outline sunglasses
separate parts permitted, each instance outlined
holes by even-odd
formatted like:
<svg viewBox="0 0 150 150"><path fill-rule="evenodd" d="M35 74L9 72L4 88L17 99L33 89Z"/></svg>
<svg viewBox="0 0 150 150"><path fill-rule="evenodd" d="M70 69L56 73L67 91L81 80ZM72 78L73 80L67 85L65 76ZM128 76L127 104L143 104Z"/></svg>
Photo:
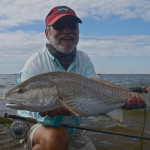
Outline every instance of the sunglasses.
<svg viewBox="0 0 150 150"><path fill-rule="evenodd" d="M78 23L73 22L67 23L63 22L65 23L62 22L60 23L56 23L53 25L52 25L55 30L62 30L66 28L66 26L71 29L73 30L77 29L78 25Z"/></svg>

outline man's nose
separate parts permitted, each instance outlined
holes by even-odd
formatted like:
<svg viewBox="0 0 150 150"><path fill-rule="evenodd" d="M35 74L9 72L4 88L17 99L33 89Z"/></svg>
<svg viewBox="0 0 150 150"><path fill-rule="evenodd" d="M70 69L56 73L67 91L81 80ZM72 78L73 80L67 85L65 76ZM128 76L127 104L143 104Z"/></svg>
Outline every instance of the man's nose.
<svg viewBox="0 0 150 150"><path fill-rule="evenodd" d="M63 30L64 33L70 33L72 31L68 25L66 25Z"/></svg>

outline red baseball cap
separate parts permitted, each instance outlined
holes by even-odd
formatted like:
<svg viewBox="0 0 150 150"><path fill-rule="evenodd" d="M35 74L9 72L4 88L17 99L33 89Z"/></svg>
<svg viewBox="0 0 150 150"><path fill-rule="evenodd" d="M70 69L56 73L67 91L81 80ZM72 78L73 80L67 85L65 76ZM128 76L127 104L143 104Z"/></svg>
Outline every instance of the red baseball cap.
<svg viewBox="0 0 150 150"><path fill-rule="evenodd" d="M65 16L70 16L75 18L78 23L82 23L81 19L77 17L76 13L75 12L75 11L70 8L66 6L56 6L58 7L54 7L53 10L52 8L46 17L45 22L46 26L51 25L53 25L56 21Z"/></svg>

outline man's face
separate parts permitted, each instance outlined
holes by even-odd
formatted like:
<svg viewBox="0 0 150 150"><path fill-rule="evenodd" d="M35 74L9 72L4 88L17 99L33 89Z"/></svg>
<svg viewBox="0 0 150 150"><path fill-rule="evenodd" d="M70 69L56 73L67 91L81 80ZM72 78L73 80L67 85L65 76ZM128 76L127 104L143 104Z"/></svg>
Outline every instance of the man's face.
<svg viewBox="0 0 150 150"><path fill-rule="evenodd" d="M67 54L71 53L76 47L78 43L79 39L79 30L78 23L77 23L73 20L71 20L67 18L64 17L60 19L52 26L50 26L46 29L45 34L46 32L46 36L50 44L55 47L57 51Z"/></svg>

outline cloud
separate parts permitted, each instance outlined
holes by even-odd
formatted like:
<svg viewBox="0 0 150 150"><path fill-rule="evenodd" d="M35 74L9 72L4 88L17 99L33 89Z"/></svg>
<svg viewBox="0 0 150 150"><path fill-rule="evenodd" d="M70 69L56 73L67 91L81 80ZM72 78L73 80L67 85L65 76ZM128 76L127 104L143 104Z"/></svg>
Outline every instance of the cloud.
<svg viewBox="0 0 150 150"><path fill-rule="evenodd" d="M86 52L92 59L97 58L97 59L102 58L104 58L108 56L131 56L135 58L138 56L141 56L150 57L150 35L146 35L114 36L96 36L98 37L87 36L81 35L80 40L78 47L78 49ZM17 32L14 32L0 33L0 57L1 55L0 64L0 72L3 73L10 73L8 72L15 73L19 73L28 57L34 53L44 48L47 40L46 39L44 33L16 31Z"/></svg>
<svg viewBox="0 0 150 150"><path fill-rule="evenodd" d="M114 17L121 20L130 19L140 19L149 22L150 20L150 1L148 0L91 0L83 0L79 1L73 0L33 0L35 1L28 0L24 1L16 0L1 0L0 11L0 57L1 55L0 64L0 68L5 66L9 69L14 67L19 69L19 71L16 68L16 72L19 72L23 65L27 58L32 54L40 50L45 46L46 40L44 33L36 32L33 28L29 31L25 31L21 26L26 27L26 25L35 24L39 21L43 22L49 10L55 6L60 5L66 5L72 8L76 11L78 16L82 18L92 18L97 20L108 19ZM150 35L140 35L118 36L101 36L93 37L85 35L81 35L81 39L78 48L88 53L89 56L95 58L109 56L134 56L132 57L141 56L150 56L150 45L149 43L150 39Z"/></svg>
<svg viewBox="0 0 150 150"><path fill-rule="evenodd" d="M146 21L150 21L150 1L148 0L114 0L116 1L108 0L84 0L80 1L72 0L56 0L35 0L33 1L29 0L23 1L17 0L13 0L13 2L10 0L1 0L0 11L0 28L1 30L7 27L19 26L25 24L31 24L35 22L33 21L39 20L43 22L45 18L45 17L51 8L58 5L65 5L69 6L77 11L77 13L81 18L86 17L86 18L90 17L98 19L105 19L112 16L115 16L121 19L129 19L138 18Z"/></svg>
<svg viewBox="0 0 150 150"><path fill-rule="evenodd" d="M42 43L45 43L46 41L46 39L44 33L39 33L31 31L29 32L21 31L18 31L14 32L8 32L0 33L0 50L3 51L12 51L10 52L18 51L16 52L22 51L26 52L27 51L34 51L36 49L41 47Z"/></svg>
<svg viewBox="0 0 150 150"><path fill-rule="evenodd" d="M15 64L24 64L26 59L32 54L35 52L36 52L41 49L45 46L46 39L44 33L29 32L17 31L16 32L12 32L0 33L0 57L1 55L0 63L1 65L8 64L12 65Z"/></svg>
<svg viewBox="0 0 150 150"><path fill-rule="evenodd" d="M86 37L81 38L79 45L79 49L86 51L89 55L93 57L112 56L150 56L150 45L149 40L150 42L150 36L148 35L130 35L128 36L105 36L91 37L91 39L86 39Z"/></svg>
<svg viewBox="0 0 150 150"><path fill-rule="evenodd" d="M89 36L85 36L81 35L80 40L78 47L78 49L82 50L86 52L91 56L93 57L112 56L150 56L150 45L149 40L150 42L150 36L148 35L139 35L119 36L99 36L95 37ZM0 33L0 54L1 56L0 63L5 62L8 60L12 62L16 62L22 60L27 59L28 56L42 49L47 41L45 37L44 33L16 31L17 32L14 32Z"/></svg>

